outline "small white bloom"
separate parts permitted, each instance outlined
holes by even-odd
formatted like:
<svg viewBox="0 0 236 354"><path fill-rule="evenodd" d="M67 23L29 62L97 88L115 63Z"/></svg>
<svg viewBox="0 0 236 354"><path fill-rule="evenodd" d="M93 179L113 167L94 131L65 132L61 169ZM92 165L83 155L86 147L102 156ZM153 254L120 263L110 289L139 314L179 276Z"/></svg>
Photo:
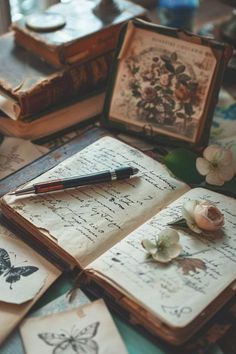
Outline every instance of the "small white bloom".
<svg viewBox="0 0 236 354"><path fill-rule="evenodd" d="M201 175L206 176L206 182L210 184L215 185L221 186L227 181L231 180L235 174L235 170L233 164L232 152L228 149L226 149L216 145L210 145L204 150L203 154L203 158L201 157L197 158L196 163L196 167L198 171Z"/></svg>
<svg viewBox="0 0 236 354"><path fill-rule="evenodd" d="M180 253L182 249L182 247L179 242L179 233L174 230L170 228L169 228L160 232L159 236L158 237L155 242L153 242L147 239L142 240L142 245L147 252L151 255L153 259L157 261L162 263L166 263L177 257Z"/></svg>

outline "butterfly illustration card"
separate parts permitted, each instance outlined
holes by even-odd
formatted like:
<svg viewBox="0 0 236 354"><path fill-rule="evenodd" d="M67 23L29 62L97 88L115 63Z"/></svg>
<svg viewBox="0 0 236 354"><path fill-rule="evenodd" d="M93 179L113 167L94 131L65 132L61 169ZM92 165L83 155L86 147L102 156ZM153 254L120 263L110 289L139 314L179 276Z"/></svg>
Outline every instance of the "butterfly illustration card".
<svg viewBox="0 0 236 354"><path fill-rule="evenodd" d="M126 354L128 353L117 330L110 314L103 300L98 300L87 305L71 310L39 318L31 318L24 321L21 325L20 330L26 354L60 354L71 354L75 353L80 354L105 354L109 353L116 354Z"/></svg>
<svg viewBox="0 0 236 354"><path fill-rule="evenodd" d="M44 285L48 275L48 271L40 257L39 257L27 246L23 242L11 237L7 238L5 237L1 237L0 254L0 301L15 304L21 304L34 298L36 295Z"/></svg>

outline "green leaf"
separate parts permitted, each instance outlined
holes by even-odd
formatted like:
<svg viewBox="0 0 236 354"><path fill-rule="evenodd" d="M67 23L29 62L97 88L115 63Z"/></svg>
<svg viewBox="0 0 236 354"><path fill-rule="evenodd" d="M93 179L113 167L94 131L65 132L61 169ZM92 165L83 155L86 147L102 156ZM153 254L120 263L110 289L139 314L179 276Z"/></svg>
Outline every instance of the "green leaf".
<svg viewBox="0 0 236 354"><path fill-rule="evenodd" d="M170 57L164 54L165 55L161 55L161 59L165 62L170 62Z"/></svg>
<svg viewBox="0 0 236 354"><path fill-rule="evenodd" d="M193 109L191 104L189 103L185 103L184 105L185 113L188 115L192 115L193 113Z"/></svg>
<svg viewBox="0 0 236 354"><path fill-rule="evenodd" d="M172 73L175 73L175 69L173 65L171 63L167 62L166 63L165 65L167 70Z"/></svg>
<svg viewBox="0 0 236 354"><path fill-rule="evenodd" d="M184 72L185 70L185 66L183 65L181 65L177 67L176 70L176 74L180 74Z"/></svg>
<svg viewBox="0 0 236 354"><path fill-rule="evenodd" d="M175 52L173 52L170 57L171 61L174 62L178 59L177 53Z"/></svg>
<svg viewBox="0 0 236 354"><path fill-rule="evenodd" d="M200 184L204 179L204 177L199 174L196 168L196 159L198 156L197 154L189 150L183 148L179 148L169 152L164 158L164 162L167 167L176 177L185 182L189 184Z"/></svg>
<svg viewBox="0 0 236 354"><path fill-rule="evenodd" d="M187 117L186 116L186 115L180 112L176 113L177 117L182 119Z"/></svg>
<svg viewBox="0 0 236 354"><path fill-rule="evenodd" d="M185 74L181 74L177 76L177 78L179 81L184 83L185 82L191 79L191 77L189 75Z"/></svg>

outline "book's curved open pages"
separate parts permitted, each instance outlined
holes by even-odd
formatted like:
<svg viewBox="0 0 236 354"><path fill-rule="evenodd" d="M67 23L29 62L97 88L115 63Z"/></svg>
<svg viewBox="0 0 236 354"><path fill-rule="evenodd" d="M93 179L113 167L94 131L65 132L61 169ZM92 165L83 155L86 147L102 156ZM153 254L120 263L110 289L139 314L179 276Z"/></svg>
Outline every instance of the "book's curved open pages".
<svg viewBox="0 0 236 354"><path fill-rule="evenodd" d="M28 186L41 181L85 174L105 170L111 170L126 165L139 168L139 174L129 179L44 194L21 197L5 195L2 200L2 208L4 216L23 230L32 244L41 246L41 250L49 249L52 255L51 260L54 261L54 256L70 265L70 269L77 267L84 269L89 281L101 285L103 291L111 293L115 302L124 307L131 315L131 319L142 325L152 332L175 344L184 342L230 299L234 293L232 285L235 279L236 239L236 200L211 191L199 188L190 191L188 186L170 175L165 166L139 151L114 138L103 137L26 185ZM187 231L178 231L183 249L182 253L170 263L163 265L149 260L141 244L143 238L153 241L168 224L181 216L181 209L185 200L207 200L216 205L225 216L225 225L220 231L212 234L194 235Z"/></svg>
<svg viewBox="0 0 236 354"><path fill-rule="evenodd" d="M88 266L100 274L129 297L144 308L172 328L185 328L199 316L203 319L199 322L204 322L206 318L213 315L233 294L235 289L233 285L236 274L235 266L236 260L236 200L205 189L197 188L186 193L121 241ZM225 224L222 230L214 233L208 233L197 235L188 231L178 231L183 249L181 255L168 264L162 264L151 260L140 243L145 237L153 242L158 234L167 227L169 223L181 217L181 208L186 200L206 200L218 206L225 215ZM211 314L204 311L215 299L232 284L232 291L222 297L220 303L211 310Z"/></svg>
<svg viewBox="0 0 236 354"><path fill-rule="evenodd" d="M29 229L36 235L42 234L45 241L50 241L57 245L75 258L83 268L124 237L143 223L165 206L189 189L187 185L172 177L163 165L135 149L111 137L103 137L80 152L67 159L51 170L32 181L28 185L46 180L79 175L105 170L111 170L115 168L128 165L139 169L139 176L129 179L80 188L70 189L49 194L20 197L16 198L9 195L5 195L3 204L11 213L11 217L21 223L24 228Z"/></svg>

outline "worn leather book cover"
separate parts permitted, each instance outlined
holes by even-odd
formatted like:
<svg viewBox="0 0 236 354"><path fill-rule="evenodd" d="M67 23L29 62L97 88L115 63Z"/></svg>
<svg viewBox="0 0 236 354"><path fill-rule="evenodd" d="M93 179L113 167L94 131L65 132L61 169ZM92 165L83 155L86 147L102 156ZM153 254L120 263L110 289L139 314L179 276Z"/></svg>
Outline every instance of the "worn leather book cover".
<svg viewBox="0 0 236 354"><path fill-rule="evenodd" d="M13 32L9 33L0 37L0 109L13 119L18 120L36 115L63 105L73 99L78 98L97 90L104 89L106 85L113 57L113 52L108 52L83 64L77 64L69 66L65 66L60 69L56 69L27 51L23 48L15 44Z"/></svg>
<svg viewBox="0 0 236 354"><path fill-rule="evenodd" d="M201 188L190 189L187 185L172 177L163 165L138 150L115 139L107 136L98 140L24 186L28 187L35 183L76 175L78 169L82 175L96 171L102 171L109 166L115 167L128 165L139 168L140 174L129 179L51 193L36 195L17 196L7 193L1 200L2 213L11 226L15 225L21 232L22 237L32 246L64 270L78 272L83 270L80 280L82 285L85 274L85 287L110 298L113 305L123 311L130 322L144 328L153 335L158 337L173 345L180 345L186 342L200 330L235 294L235 212L235 199ZM180 217L182 206L189 200L205 200L218 206L224 214L225 224L219 232L196 236L189 230L178 230L180 240L182 247L181 254L170 262L163 264L150 259L142 246L143 239L155 240L159 233L167 228L169 224Z"/></svg>
<svg viewBox="0 0 236 354"><path fill-rule="evenodd" d="M57 68L66 63L72 64L77 62L81 63L109 51L114 50L121 25L125 22L135 17L145 16L146 11L142 7L126 0L116 0L118 12L114 17L110 18L110 7L106 11L108 14L108 21L104 21L104 17L100 13L94 10L100 1L79 0L81 1L74 0L66 3L61 3L51 6L46 10L46 14L50 13L62 15L65 19L65 25L61 28L54 30L35 31L27 26L27 18L25 18L13 23L12 27L15 32L15 37L17 42L28 50L40 56Z"/></svg>
<svg viewBox="0 0 236 354"><path fill-rule="evenodd" d="M178 29L160 26L137 19L131 21L122 29L116 51L104 107L104 122L105 126L141 136L159 143L191 147L196 149L200 149L207 145L208 141L210 128L225 67L232 54L232 49L229 45L215 41L211 39Z"/></svg>

